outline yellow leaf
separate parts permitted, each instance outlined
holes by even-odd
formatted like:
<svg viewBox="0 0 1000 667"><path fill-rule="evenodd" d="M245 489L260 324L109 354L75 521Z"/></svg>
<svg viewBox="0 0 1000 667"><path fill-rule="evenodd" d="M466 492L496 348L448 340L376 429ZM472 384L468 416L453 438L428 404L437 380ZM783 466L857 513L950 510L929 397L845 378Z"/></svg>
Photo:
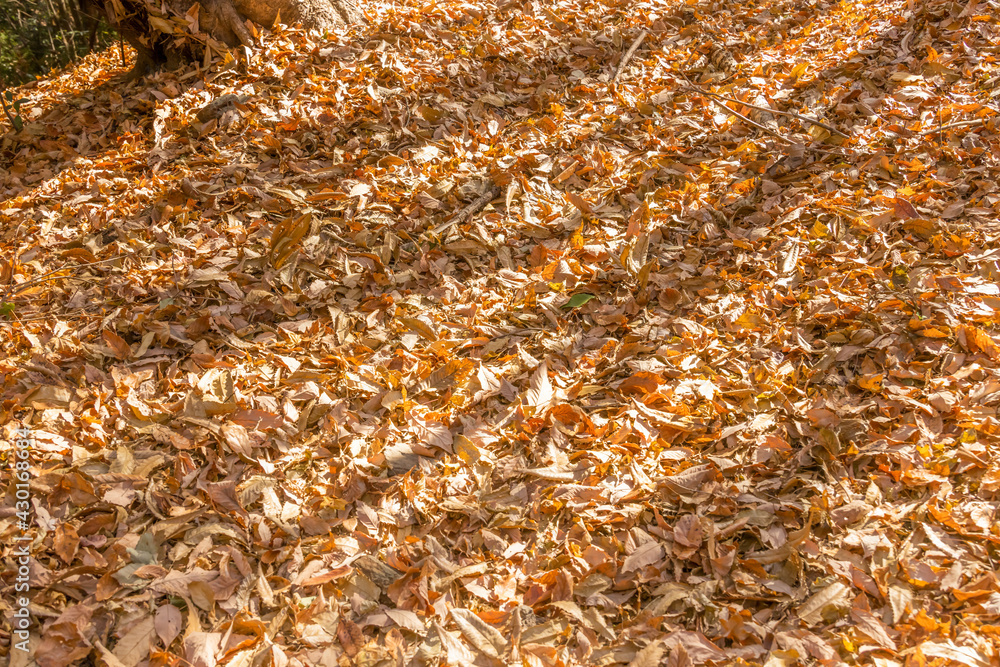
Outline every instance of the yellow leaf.
<svg viewBox="0 0 1000 667"><path fill-rule="evenodd" d="M803 75L806 71L808 66L808 62L802 62L793 67L787 78L788 83L793 82Z"/></svg>
<svg viewBox="0 0 1000 667"><path fill-rule="evenodd" d="M879 373L877 374L867 374L858 379L858 384L861 388L874 393L881 391L884 374Z"/></svg>
<svg viewBox="0 0 1000 667"><path fill-rule="evenodd" d="M921 335L931 338L948 338L951 334L948 330L935 327L928 327L921 331Z"/></svg>
<svg viewBox="0 0 1000 667"><path fill-rule="evenodd" d="M156 16L150 15L149 18L149 22L152 27L161 32L169 34L173 34L175 30L175 24L172 22Z"/></svg>
<svg viewBox="0 0 1000 667"><path fill-rule="evenodd" d="M980 352L991 359L996 360L1000 359L1000 346L983 330L971 325L963 325L958 326L959 341L967 349L971 352Z"/></svg>
<svg viewBox="0 0 1000 667"><path fill-rule="evenodd" d="M827 130L817 125L812 125L808 131L809 135L814 139L818 141L822 141L825 140L831 136L831 133Z"/></svg>
<svg viewBox="0 0 1000 667"><path fill-rule="evenodd" d="M453 445L458 456L467 464L471 465L480 459L481 455L478 448L473 442L463 435L457 435L454 441Z"/></svg>

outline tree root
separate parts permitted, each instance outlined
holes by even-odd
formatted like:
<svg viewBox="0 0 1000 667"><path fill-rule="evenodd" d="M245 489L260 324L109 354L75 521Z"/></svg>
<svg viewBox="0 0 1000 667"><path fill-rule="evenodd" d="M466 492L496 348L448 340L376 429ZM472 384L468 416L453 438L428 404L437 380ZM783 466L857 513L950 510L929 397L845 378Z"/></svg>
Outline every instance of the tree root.
<svg viewBox="0 0 1000 667"><path fill-rule="evenodd" d="M242 45L248 46L252 44L252 36L245 24L245 19L234 5L233 0L202 0L202 12L199 17L201 28L217 40L231 47Z"/></svg>
<svg viewBox="0 0 1000 667"><path fill-rule="evenodd" d="M278 20L290 24L299 24L308 29L329 30L367 22L364 14L354 0L201 0L198 21L200 31L218 42L230 47L253 45L253 35L247 25L247 21L269 28ZM161 13L165 10L177 16L184 16L191 9L189 0L166 0L162 3L149 0L103 0L104 8L111 24L137 52L137 61L125 79L135 80L163 67L174 68L186 60L196 60L201 54L203 40L177 38L177 35L158 30L156 23L164 20Z"/></svg>

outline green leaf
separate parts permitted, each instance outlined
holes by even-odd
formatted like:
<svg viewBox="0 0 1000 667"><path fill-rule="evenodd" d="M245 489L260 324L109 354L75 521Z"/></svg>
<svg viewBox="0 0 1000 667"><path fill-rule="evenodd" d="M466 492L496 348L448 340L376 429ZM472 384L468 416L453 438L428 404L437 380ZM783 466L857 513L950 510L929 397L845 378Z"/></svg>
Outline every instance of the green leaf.
<svg viewBox="0 0 1000 667"><path fill-rule="evenodd" d="M0 306L0 316L12 316L15 310L15 305L12 303L2 303Z"/></svg>
<svg viewBox="0 0 1000 667"><path fill-rule="evenodd" d="M563 308L577 308L585 304L596 297L595 295L587 293L578 293L573 295L567 303L563 305Z"/></svg>

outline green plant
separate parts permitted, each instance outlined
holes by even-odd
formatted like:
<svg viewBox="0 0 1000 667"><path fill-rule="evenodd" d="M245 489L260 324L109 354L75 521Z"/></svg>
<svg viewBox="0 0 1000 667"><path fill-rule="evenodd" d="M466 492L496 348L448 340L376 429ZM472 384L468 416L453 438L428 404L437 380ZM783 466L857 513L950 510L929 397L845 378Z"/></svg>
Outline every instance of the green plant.
<svg viewBox="0 0 1000 667"><path fill-rule="evenodd" d="M59 0L43 3L32 0L0 0L0 86L13 87L46 75L54 68L61 68L85 55L96 48L102 49L114 43L115 34L106 21L101 21L103 3L87 2L80 3L75 0Z"/></svg>
<svg viewBox="0 0 1000 667"><path fill-rule="evenodd" d="M23 103L29 101L24 98L19 98L15 99L11 91L5 91L0 98L0 103L6 116L15 130L19 131L23 129L24 123L20 110Z"/></svg>

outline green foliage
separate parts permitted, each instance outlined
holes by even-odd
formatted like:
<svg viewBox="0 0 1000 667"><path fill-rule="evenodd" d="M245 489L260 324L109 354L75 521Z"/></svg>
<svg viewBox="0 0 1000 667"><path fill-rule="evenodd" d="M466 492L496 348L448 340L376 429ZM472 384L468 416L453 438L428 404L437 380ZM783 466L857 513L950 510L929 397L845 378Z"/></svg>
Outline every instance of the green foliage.
<svg viewBox="0 0 1000 667"><path fill-rule="evenodd" d="M19 85L72 62L85 55L89 50L93 38L93 48L103 48L112 43L116 37L104 21L95 28L95 19L100 16L100 10L89 2L76 0L0 0L0 85L7 87Z"/></svg>
<svg viewBox="0 0 1000 667"><path fill-rule="evenodd" d="M5 112L16 130L19 131L24 127L23 119L20 113L21 105L28 100L21 98L15 98L9 90L3 92L3 105Z"/></svg>
<svg viewBox="0 0 1000 667"><path fill-rule="evenodd" d="M584 305L588 302L596 297L595 295L586 293L577 293L571 297L569 301L562 307L567 308L577 308Z"/></svg>

